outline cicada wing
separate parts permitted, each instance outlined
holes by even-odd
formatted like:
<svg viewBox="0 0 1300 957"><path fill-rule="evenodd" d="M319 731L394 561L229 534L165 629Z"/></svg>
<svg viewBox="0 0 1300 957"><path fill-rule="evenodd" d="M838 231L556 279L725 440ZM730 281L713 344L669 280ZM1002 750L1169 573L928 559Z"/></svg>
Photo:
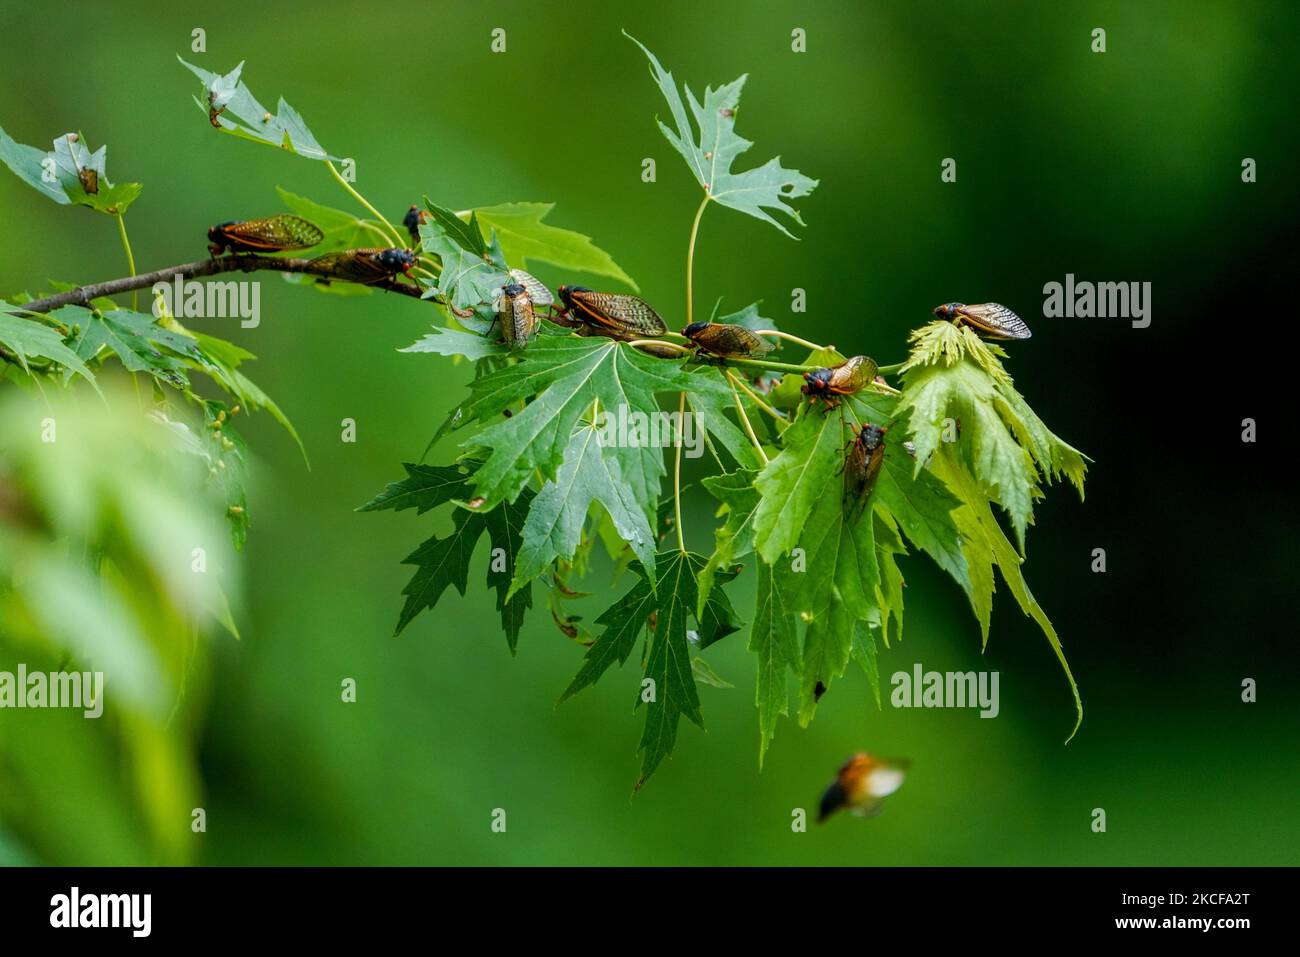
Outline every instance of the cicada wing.
<svg viewBox="0 0 1300 957"><path fill-rule="evenodd" d="M553 305L555 301L554 296L544 284L529 273L521 269L509 269L509 275L514 281L525 287L534 306L544 307Z"/></svg>
<svg viewBox="0 0 1300 957"><path fill-rule="evenodd" d="M574 301L579 304L602 325L635 336L653 337L662 335L668 330L662 319L648 303L638 297L628 295L586 292L574 295Z"/></svg>
<svg viewBox="0 0 1300 957"><path fill-rule="evenodd" d="M974 325L991 337L1007 339L1029 339L1032 334L1025 322L1012 310L998 303L966 304L958 310L959 314L967 319Z"/></svg>
<svg viewBox="0 0 1300 957"><path fill-rule="evenodd" d="M266 218L233 223L223 228L224 234L232 241L232 245L248 249L256 249L272 251L309 248L320 243L324 237L322 231L313 224L299 217L285 214Z"/></svg>

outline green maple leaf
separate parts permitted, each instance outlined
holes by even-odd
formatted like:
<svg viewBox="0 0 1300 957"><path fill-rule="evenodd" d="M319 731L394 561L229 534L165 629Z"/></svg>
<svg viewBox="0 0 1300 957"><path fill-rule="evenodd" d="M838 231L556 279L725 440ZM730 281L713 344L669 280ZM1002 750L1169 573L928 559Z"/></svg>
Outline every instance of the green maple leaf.
<svg viewBox="0 0 1300 957"><path fill-rule="evenodd" d="M898 400L892 396L863 392L848 398L846 405L859 422L888 426L883 464L872 499L877 511L883 510L912 543L924 551L970 594L971 586L962 546L962 537L951 513L962 504L921 462L919 469L903 448L905 442L912 439L904 423L896 421Z"/></svg>
<svg viewBox="0 0 1300 957"><path fill-rule="evenodd" d="M110 214L122 213L142 192L142 185L137 183L112 184L106 176L106 145L91 153L86 146L84 138L80 133L67 133L54 139L52 150L47 151L15 142L0 127L0 159L20 178L49 198L62 205L81 205ZM87 193L77 170L95 172L95 191Z"/></svg>
<svg viewBox="0 0 1300 957"><path fill-rule="evenodd" d="M637 283L617 265L609 254L594 245L589 237L573 231L552 226L543 221L555 207L553 203L516 202L476 208L473 212L484 229L490 230L499 242L506 261L517 267L528 269L530 261L544 262L565 270L573 270L614 277L637 291Z"/></svg>
<svg viewBox="0 0 1300 957"><path fill-rule="evenodd" d="M785 605L806 623L801 670L799 724L807 726L816 710L819 684L825 690L843 673L851 655L853 630L861 622L880 621L879 586L880 578L870 509L850 519L837 486L833 494L823 494L816 500L796 544L803 551L802 562L786 561L776 567L776 580L785 597Z"/></svg>
<svg viewBox="0 0 1300 957"><path fill-rule="evenodd" d="M545 323L540 334L516 364L506 366L474 381L465 417L491 424L463 443L465 448L482 450L485 461L474 477L475 493L485 499L485 509L517 496L537 468L546 479L555 479L579 418L597 401L601 410L612 415L622 409L651 413L658 411L657 392L720 392L726 389L712 369L690 369L643 354L624 343L598 337L586 338L561 333ZM626 483L649 521L656 515L663 466L662 449L621 444L609 449L620 479ZM529 399L526 407L503 419L503 411Z"/></svg>
<svg viewBox="0 0 1300 957"><path fill-rule="evenodd" d="M685 88L690 117L672 76L643 44L625 33L649 58L652 75L668 103L675 129L658 120L662 133L683 157L710 199L769 223L794 238L787 228L767 211L779 210L800 225L804 225L797 211L787 201L808 195L819 183L795 170L784 168L778 156L759 167L742 172L733 172L731 168L736 159L754 144L734 132L735 116L746 75L717 89L706 88L703 103L699 102L689 88Z"/></svg>
<svg viewBox="0 0 1300 957"><path fill-rule="evenodd" d="M522 543L510 589L510 595L539 575L557 558L572 559L581 539L588 512L595 501L603 505L619 537L629 544L637 557L648 570L655 566L654 535L645 512L635 498L631 488L620 478L617 459L601 445L600 434L592 423L584 422L573 433L556 477L543 485L533 502L522 531Z"/></svg>
<svg viewBox="0 0 1300 957"><path fill-rule="evenodd" d="M754 482L761 497L753 518L756 552L771 565L798 545L800 536L818 502L830 498L839 508L841 496L837 493L842 484L839 474L843 464L845 443L842 420L838 414L827 414L805 403L793 423L782 436L784 448L763 470ZM827 489L835 489L837 494L827 495Z"/></svg>
<svg viewBox="0 0 1300 957"><path fill-rule="evenodd" d="M636 787L640 788L674 748L679 720L684 716L702 728L703 722L692 658L689 622L698 604L697 577L704 564L703 557L671 549L657 555L657 584L652 586L646 573L639 571L639 581L596 620L605 627L584 658L583 665L559 700L563 701L597 681L612 664L624 664L644 632L650 634L644 662L644 677L654 684L640 687L653 689L653 701L643 701L643 692L638 690L637 707L646 706L646 720L639 747L643 759ZM701 630L707 626L699 619Z"/></svg>
<svg viewBox="0 0 1300 957"><path fill-rule="evenodd" d="M793 610L787 606L785 592L777 585L774 571L770 565L759 561L755 615L747 649L756 655L757 673L755 701L758 712L760 737L759 764L761 769L766 751L774 737L779 716L788 714L787 672L800 673L801 659L796 620Z"/></svg>
<svg viewBox="0 0 1300 957"><path fill-rule="evenodd" d="M80 329L72 348L87 362L105 349L113 353L128 371L145 372L176 388L188 389L189 381L183 370L188 367L181 357L199 361L203 356L195 340L166 330L144 315L126 310L113 310L99 313L74 304L57 309L52 315L70 328Z"/></svg>
<svg viewBox="0 0 1300 957"><path fill-rule="evenodd" d="M1067 678L1076 706L1076 722L1066 742L1078 731L1083 715L1081 698L1058 635L1046 613L1031 593L1021 571L1022 557L1003 533L979 484L958 459L958 455L949 446L936 454L933 466L938 475L964 504L953 514L964 536L968 564L972 571L973 603L980 621L985 643L987 643L994 585L992 569L996 568L1024 613L1038 624L1053 650Z"/></svg>
<svg viewBox="0 0 1300 957"><path fill-rule="evenodd" d="M442 267L436 286L429 289L425 295L440 294L449 305L462 310L492 301L502 285L510 281L504 256L494 235L490 243L485 244L476 218L472 213L468 221L461 220L455 213L429 201L426 196L425 203L431 214L430 220L419 227L422 251L438 257Z"/></svg>
<svg viewBox="0 0 1300 957"><path fill-rule="evenodd" d="M941 445L949 418L961 424L957 445L963 459L987 497L997 502L1008 512L1023 554L1026 529L1033 519L1033 503L1044 496L1039 482L1067 477L1082 495L1087 458L1050 432L1015 389L1000 360L1005 352L982 341L972 330L938 320L912 333L913 351L903 368L904 390L896 412L906 418L915 443L918 472Z"/></svg>
<svg viewBox="0 0 1300 957"><path fill-rule="evenodd" d="M528 492L517 501L487 513L460 507L453 514L453 530L448 536L430 538L402 561L418 569L402 592L407 598L394 633L399 634L423 609L434 608L448 587L454 587L463 596L467 589L469 568L476 545L486 530L492 551L500 549L509 560L498 569L495 554L489 557L487 584L497 590L496 602L511 652L515 651L525 611L532 606L531 586L516 591L510 588L514 565L521 550L521 532L532 496ZM463 500L469 490L468 475L455 466L405 465L407 478L390 484L357 511L401 510L414 508L419 515L446 503Z"/></svg>
<svg viewBox="0 0 1300 957"><path fill-rule="evenodd" d="M708 491L721 501L726 509L726 521L715 530L715 549L700 572L699 583L701 598L711 593L715 575L729 569L739 560L752 552L754 539L753 516L761 497L753 483L758 474L757 469L746 469L702 479L702 483Z"/></svg>
<svg viewBox="0 0 1300 957"><path fill-rule="evenodd" d="M87 367L83 359L65 343L59 332L37 320L20 316L21 309L0 300L0 345L10 351L24 370L30 372L28 358L48 359L64 367L70 375L75 374L84 378L98 389L94 375Z"/></svg>
<svg viewBox="0 0 1300 957"><path fill-rule="evenodd" d="M275 114L270 113L255 97L241 79L243 60L227 75L216 74L191 64L178 56L178 60L201 80L204 86L203 97L194 96L194 101L206 118L210 118L211 110L220 109L215 121L221 131L243 138L280 148L306 158L319 161L341 160L326 151L316 139L300 114L281 97Z"/></svg>

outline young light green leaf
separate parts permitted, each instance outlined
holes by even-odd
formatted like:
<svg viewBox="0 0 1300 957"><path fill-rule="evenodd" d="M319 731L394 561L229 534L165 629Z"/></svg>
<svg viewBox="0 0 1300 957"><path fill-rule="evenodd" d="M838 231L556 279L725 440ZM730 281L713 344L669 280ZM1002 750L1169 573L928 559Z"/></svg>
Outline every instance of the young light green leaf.
<svg viewBox="0 0 1300 957"><path fill-rule="evenodd" d="M804 225L797 211L787 201L808 195L819 183L799 172L782 167L779 156L756 168L740 173L731 171L735 160L754 144L734 132L735 117L746 75L717 89L707 87L702 105L687 86L685 92L694 122L693 127L673 77L645 46L626 33L649 58L652 74L667 102L675 125L675 130L659 120L661 132L682 156L709 198L769 223L793 238L788 229L767 211L779 210L800 225Z"/></svg>
<svg viewBox="0 0 1300 957"><path fill-rule="evenodd" d="M612 277L637 290L637 284L615 263L610 255L593 244L590 238L577 232L552 226L543 221L554 208L554 203L515 202L477 208L473 211L482 227L494 231L507 262L514 266L527 269L531 260L544 262L565 270L585 272Z"/></svg>

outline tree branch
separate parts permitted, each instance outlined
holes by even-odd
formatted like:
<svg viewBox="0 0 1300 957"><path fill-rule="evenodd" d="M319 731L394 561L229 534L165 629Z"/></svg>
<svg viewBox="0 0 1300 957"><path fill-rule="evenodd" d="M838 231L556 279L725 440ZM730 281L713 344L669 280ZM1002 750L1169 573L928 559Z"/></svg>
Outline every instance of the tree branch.
<svg viewBox="0 0 1300 957"><path fill-rule="evenodd" d="M28 312L43 313L68 304L87 305L93 299L151 287L156 283L198 278L231 272L252 272L262 270L317 275L328 280L341 281L327 272L313 267L311 260L299 258L284 258L255 255L231 255L220 258L213 258L165 268L148 273L92 284L27 303L17 307ZM418 286L386 279L368 285L420 299L424 293ZM436 296L433 301L442 302Z"/></svg>

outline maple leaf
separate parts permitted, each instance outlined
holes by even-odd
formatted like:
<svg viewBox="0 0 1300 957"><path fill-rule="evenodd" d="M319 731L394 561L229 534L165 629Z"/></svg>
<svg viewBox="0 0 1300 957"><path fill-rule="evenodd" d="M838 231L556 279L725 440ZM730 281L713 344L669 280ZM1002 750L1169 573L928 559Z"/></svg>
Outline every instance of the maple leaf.
<svg viewBox="0 0 1300 957"><path fill-rule="evenodd" d="M517 363L499 369L474 381L465 417L492 424L464 442L465 448L482 450L485 461L474 477L475 495L483 497L485 509L517 496L537 469L547 479L555 479L579 418L597 401L601 410L615 416L621 408L651 415L659 412L656 392L729 393L714 369L686 369L680 364L650 357L623 343L608 339L576 337L543 323L542 332ZM665 471L660 448L620 443L606 449L621 481L626 483L649 522L656 515L661 478ZM501 412L528 400L526 407L503 419Z"/></svg>
<svg viewBox="0 0 1300 957"><path fill-rule="evenodd" d="M505 503L501 508L485 513L467 508L455 509L451 535L431 537L403 560L403 564L415 565L418 569L402 592L407 598L394 633L399 635L421 611L435 606L449 585L465 595L469 570L476 544L486 530L492 550L501 549L509 560L498 569L494 555L488 563L487 584L497 590L496 602L511 653L515 651L525 611L532 606L531 585L520 590L510 588L514 565L521 550L520 534L533 495L528 491L515 503ZM405 464L407 477L387 487L356 511L402 510L414 508L419 515L446 503L463 500L469 490L469 476L458 467Z"/></svg>
<svg viewBox="0 0 1300 957"><path fill-rule="evenodd" d="M939 319L912 333L913 350L902 370L904 389L896 413L906 418L915 445L918 473L954 427L961 429L955 445L986 496L1001 505L1009 515L1023 555L1026 529L1033 519L1033 502L1043 497L1039 481L1068 477L1082 497L1087 457L1051 433L1015 389L999 358L1006 353L995 345L987 344L969 329Z"/></svg>
<svg viewBox="0 0 1300 957"><path fill-rule="evenodd" d="M798 211L786 201L809 195L819 183L798 171L785 168L777 157L756 168L741 172L732 172L732 164L754 144L740 136L734 131L735 117L746 75L716 89L707 86L702 104L686 86L686 100L690 107L690 117L672 76L641 42L625 33L648 57L652 74L668 104L675 129L658 120L658 124L664 136L684 158L709 199L767 222L794 239L787 228L767 211L778 210L800 225L804 225Z"/></svg>
<svg viewBox="0 0 1300 957"><path fill-rule="evenodd" d="M587 653L579 671L561 697L561 702L596 682L613 663L625 663L643 633L650 633L644 661L644 681L638 690L637 705L646 707L646 719L639 747L643 759L636 787L640 788L673 749L681 716L704 728L691 651L689 621L693 616L707 635L709 614L696 617L698 575L705 562L701 556L676 550L659 552L656 560L657 584L652 585L648 575L638 568L639 581L596 620L605 627ZM704 607L719 607L707 601Z"/></svg>

